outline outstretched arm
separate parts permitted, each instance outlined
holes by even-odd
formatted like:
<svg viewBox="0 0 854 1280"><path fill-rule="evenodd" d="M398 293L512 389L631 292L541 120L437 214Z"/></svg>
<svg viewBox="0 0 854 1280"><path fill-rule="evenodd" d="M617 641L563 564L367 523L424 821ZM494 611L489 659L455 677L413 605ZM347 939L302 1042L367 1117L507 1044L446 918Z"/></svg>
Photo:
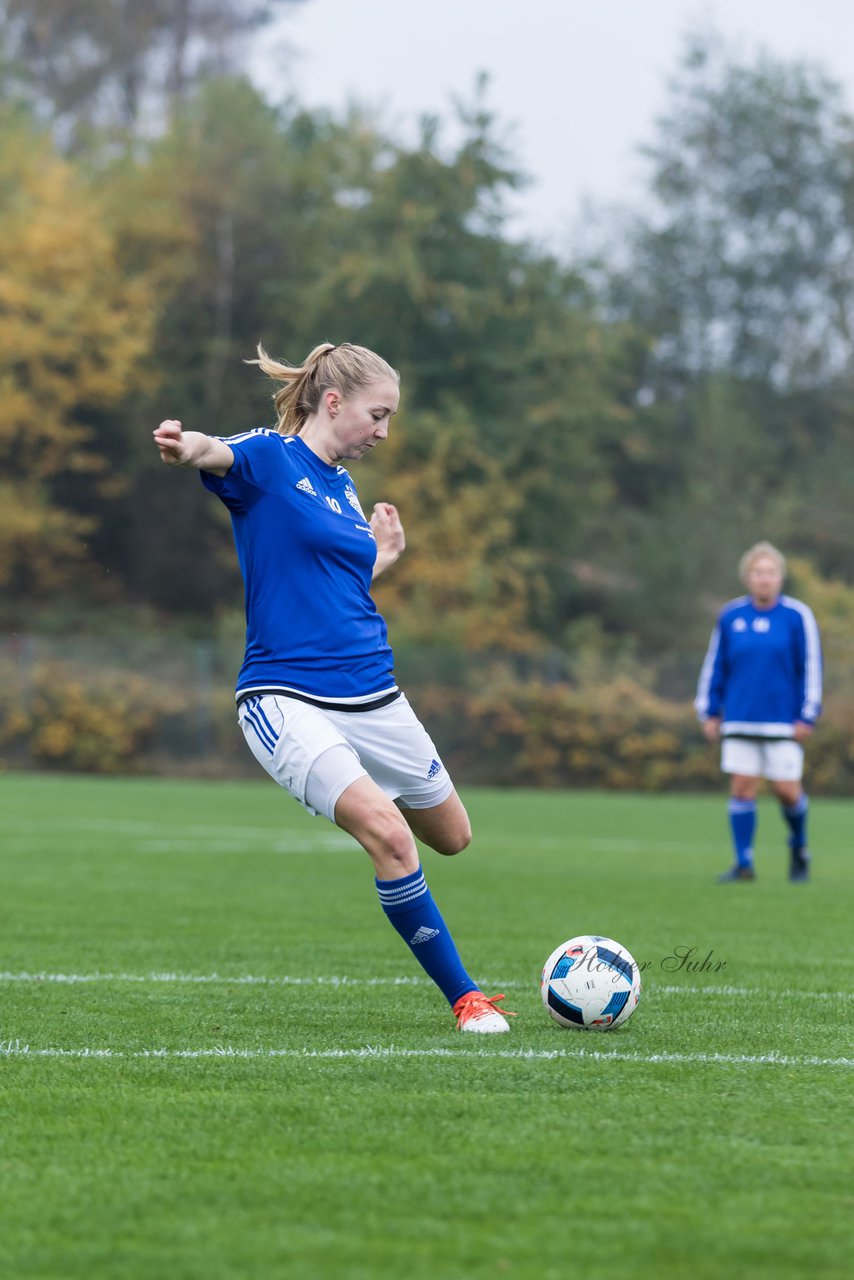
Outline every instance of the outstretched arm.
<svg viewBox="0 0 854 1280"><path fill-rule="evenodd" d="M376 503L369 522L377 544L377 557L373 573L374 579L398 559L405 548L405 533L396 507L388 503Z"/></svg>
<svg viewBox="0 0 854 1280"><path fill-rule="evenodd" d="M153 434L161 459L166 464L197 468L221 477L226 475L234 463L234 454L230 447L222 441L199 432L184 432L180 420L163 420Z"/></svg>

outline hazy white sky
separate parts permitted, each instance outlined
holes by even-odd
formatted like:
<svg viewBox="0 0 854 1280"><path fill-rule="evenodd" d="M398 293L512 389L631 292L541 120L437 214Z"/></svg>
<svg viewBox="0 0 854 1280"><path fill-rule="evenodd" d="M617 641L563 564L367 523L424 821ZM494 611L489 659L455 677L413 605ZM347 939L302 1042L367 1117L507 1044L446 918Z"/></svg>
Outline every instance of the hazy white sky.
<svg viewBox="0 0 854 1280"><path fill-rule="evenodd" d="M515 231L540 237L561 238L578 214L583 198L632 203L640 172L634 149L652 136L653 122L666 100L666 79L675 69L686 30L712 25L739 53L749 57L760 47L777 56L815 61L844 86L849 107L854 106L854 0L482 0L304 0L263 36L264 55L257 60L260 82L272 93L277 82L309 107L327 106L338 113L352 100L378 110L389 130L408 140L421 113L449 115L453 96L470 100L477 73L490 73L489 103L506 128L516 159L535 181L516 202Z"/></svg>

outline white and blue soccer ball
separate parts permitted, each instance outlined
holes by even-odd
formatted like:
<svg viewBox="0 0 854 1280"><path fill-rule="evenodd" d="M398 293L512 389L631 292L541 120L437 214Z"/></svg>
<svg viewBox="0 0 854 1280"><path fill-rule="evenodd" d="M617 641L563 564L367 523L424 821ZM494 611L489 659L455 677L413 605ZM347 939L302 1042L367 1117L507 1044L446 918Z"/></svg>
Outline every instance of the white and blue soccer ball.
<svg viewBox="0 0 854 1280"><path fill-rule="evenodd" d="M625 1024L637 1006L641 989L640 969L626 948L611 938L594 935L582 935L564 942L551 953L542 971L541 992L544 1005L551 1016L560 1026L582 1030L605 1031Z"/></svg>

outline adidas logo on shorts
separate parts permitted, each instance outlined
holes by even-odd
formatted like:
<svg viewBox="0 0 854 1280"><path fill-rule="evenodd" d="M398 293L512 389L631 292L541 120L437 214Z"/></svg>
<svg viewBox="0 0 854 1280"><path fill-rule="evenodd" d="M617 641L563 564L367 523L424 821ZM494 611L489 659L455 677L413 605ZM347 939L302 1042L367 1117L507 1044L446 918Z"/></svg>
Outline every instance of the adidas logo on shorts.
<svg viewBox="0 0 854 1280"><path fill-rule="evenodd" d="M434 758L427 773L427 777L432 779L440 772L443 766L439 760L435 759Z"/></svg>

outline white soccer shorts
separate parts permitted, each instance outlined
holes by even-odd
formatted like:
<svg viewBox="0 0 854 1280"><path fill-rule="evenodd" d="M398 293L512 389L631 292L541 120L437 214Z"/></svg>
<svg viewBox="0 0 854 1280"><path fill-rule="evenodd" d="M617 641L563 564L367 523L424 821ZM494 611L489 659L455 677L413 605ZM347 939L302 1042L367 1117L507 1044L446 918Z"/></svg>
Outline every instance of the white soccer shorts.
<svg viewBox="0 0 854 1280"><path fill-rule="evenodd" d="M802 745L790 739L780 740L771 740L760 738L733 738L723 738L721 754L721 769L724 773L763 778L773 781L800 781L803 775L804 752Z"/></svg>
<svg viewBox="0 0 854 1280"><path fill-rule="evenodd" d="M238 707L238 718L247 743L262 767L312 814L322 813L333 822L335 805L348 785L367 774L399 806L414 809L433 808L449 797L454 787L433 743L403 694L388 705L369 711L341 711L319 708L281 694L264 694L246 698ZM320 759L333 748L338 748L324 761ZM329 777L330 763L335 773Z"/></svg>

